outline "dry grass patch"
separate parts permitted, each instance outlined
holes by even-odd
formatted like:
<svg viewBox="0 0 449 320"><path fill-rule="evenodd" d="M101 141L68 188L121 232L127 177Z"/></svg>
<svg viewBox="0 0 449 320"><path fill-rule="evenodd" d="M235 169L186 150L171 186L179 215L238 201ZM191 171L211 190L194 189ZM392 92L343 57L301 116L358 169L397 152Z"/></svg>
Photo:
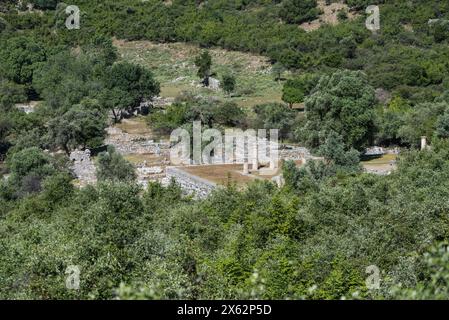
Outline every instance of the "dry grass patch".
<svg viewBox="0 0 449 320"><path fill-rule="evenodd" d="M372 159L365 161L361 162L365 165L379 165L390 164L391 161L395 161L397 159L397 155L393 154L386 154L382 156L381 157Z"/></svg>
<svg viewBox="0 0 449 320"><path fill-rule="evenodd" d="M283 103L282 98L282 93L278 91L267 91L264 95L260 96L255 96L244 98L239 98L241 97L234 98L234 102L236 102L239 106L244 107L251 107L260 104L272 103L274 102L279 103Z"/></svg>
<svg viewBox="0 0 449 320"><path fill-rule="evenodd" d="M209 181L222 185L227 185L229 182L237 184L239 186L243 186L256 179L250 176L246 176L242 174L243 170L243 164L226 164L224 165L211 165L191 166L180 168L184 171L191 174Z"/></svg>
<svg viewBox="0 0 449 320"><path fill-rule="evenodd" d="M394 169L396 168L396 164L392 163L397 160L397 155L393 154L386 154L380 157L365 161L361 161L364 168L371 171L375 170L380 171L389 171L390 169Z"/></svg>
<svg viewBox="0 0 449 320"><path fill-rule="evenodd" d="M136 165L142 164L146 162L147 166L161 166L164 161L164 157L153 154L147 153L145 154L129 154L124 156L124 158L133 164Z"/></svg>
<svg viewBox="0 0 449 320"><path fill-rule="evenodd" d="M229 183L234 183L238 186L242 187L257 179L262 180L270 180L274 177L282 173L282 165L274 174L266 175L262 175L260 171L252 171L250 166L250 175L243 175L243 164L224 164L222 165L212 165L190 166L180 168L181 170L206 180L222 185L226 185ZM302 161L297 159L295 162L297 166L302 166ZM259 169L264 169L264 166Z"/></svg>
<svg viewBox="0 0 449 320"><path fill-rule="evenodd" d="M134 117L136 118L128 119L123 119L120 123L116 124L116 127L120 129L124 132L129 134L146 135L150 134L152 133L150 128L143 117Z"/></svg>
<svg viewBox="0 0 449 320"><path fill-rule="evenodd" d="M194 63L195 58L203 49L195 45L183 43L155 43L148 41L133 41L113 40L118 50L122 59L142 65L152 70L156 78L161 84L161 97L174 98L184 91L192 92L194 94L206 97L211 96L234 101L242 106L253 106L254 104L281 101L282 83L274 82L274 76L271 72L271 65L268 58L263 56L242 52L225 50L220 48L214 48L208 49L213 61L212 70L215 78L221 79L223 75L230 73L236 77L236 90L231 99L220 90L216 91L201 87L200 80L197 76L197 69Z"/></svg>

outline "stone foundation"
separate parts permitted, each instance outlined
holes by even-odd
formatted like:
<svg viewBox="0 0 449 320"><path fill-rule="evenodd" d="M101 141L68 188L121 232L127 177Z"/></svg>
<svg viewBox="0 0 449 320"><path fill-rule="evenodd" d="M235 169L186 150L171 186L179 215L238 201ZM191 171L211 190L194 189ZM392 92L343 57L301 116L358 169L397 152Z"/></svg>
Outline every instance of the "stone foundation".
<svg viewBox="0 0 449 320"><path fill-rule="evenodd" d="M169 156L169 150L170 146L169 142L162 142L158 143L148 137L142 135L138 135L126 133L117 128L111 127L107 129L108 133L108 136L105 142L108 145L114 146L117 151L123 155L132 154L155 154L160 155Z"/></svg>
<svg viewBox="0 0 449 320"><path fill-rule="evenodd" d="M177 167L166 167L166 177L169 182L173 178L186 194L192 195L196 198L201 199L205 198L218 186L214 183L196 176L190 174Z"/></svg>

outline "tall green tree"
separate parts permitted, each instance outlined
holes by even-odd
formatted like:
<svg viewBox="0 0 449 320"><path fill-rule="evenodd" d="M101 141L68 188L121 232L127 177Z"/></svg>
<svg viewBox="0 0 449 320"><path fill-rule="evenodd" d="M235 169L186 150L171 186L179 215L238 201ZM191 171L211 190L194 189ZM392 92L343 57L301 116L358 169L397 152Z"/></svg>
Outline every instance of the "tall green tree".
<svg viewBox="0 0 449 320"><path fill-rule="evenodd" d="M376 129L376 142L382 145L389 144L398 144L402 142L399 135L399 130L405 123L406 114L411 110L410 106L408 102L404 99L400 97L394 97L387 106L381 106L377 108L375 123Z"/></svg>
<svg viewBox="0 0 449 320"><path fill-rule="evenodd" d="M236 80L234 76L229 74L225 74L222 79L222 87L224 91L228 94L230 94L235 90Z"/></svg>
<svg viewBox="0 0 449 320"><path fill-rule="evenodd" d="M288 104L291 108L294 103L300 103L304 102L305 97L311 92L318 82L319 76L311 74L305 74L296 78L287 80L283 87L282 94L282 100Z"/></svg>
<svg viewBox="0 0 449 320"><path fill-rule="evenodd" d="M443 102L434 102L432 103L424 103L416 105L415 107L404 115L403 125L398 130L398 135L404 144L407 144L416 147L420 146L421 136L433 137L438 125L439 129L437 134L441 134L444 138L445 118L444 113L449 107L447 103Z"/></svg>
<svg viewBox="0 0 449 320"><path fill-rule="evenodd" d="M40 63L46 61L46 52L43 46L34 38L25 36L19 36L8 39L0 48L0 61L3 61L0 65L0 75L18 84L27 85L28 93L29 97L33 97L34 91L31 86L33 75Z"/></svg>
<svg viewBox="0 0 449 320"><path fill-rule="evenodd" d="M83 53L76 54L68 51L62 51L52 56L35 71L33 77L33 86L49 108L55 113L60 114L68 111L73 105L78 104L85 98L94 95L101 87L99 80L93 75L96 68L95 60Z"/></svg>
<svg viewBox="0 0 449 320"><path fill-rule="evenodd" d="M374 108L376 105L374 90L369 84L366 75L358 71L353 71L345 70L343 71L338 71L331 75L322 76L313 93L306 98L305 102L306 120L303 126L298 131L300 139L306 143L310 148L316 148L323 143L329 133L333 131L342 137L345 146L354 148L361 151L366 146L370 143L374 130Z"/></svg>
<svg viewBox="0 0 449 320"><path fill-rule="evenodd" d="M136 175L134 166L125 159L124 159L120 153L116 152L115 148L109 145L107 151L103 152L98 155L97 164L97 177L99 181L118 181L131 182L136 179Z"/></svg>
<svg viewBox="0 0 449 320"><path fill-rule="evenodd" d="M68 154L73 150L79 147L84 148L95 148L101 146L106 135L105 129L108 124L106 116L100 109L96 101L85 101L80 105L75 106L64 114L51 120L48 125L49 139L50 143L57 147L61 148ZM97 104L97 108L93 107Z"/></svg>
<svg viewBox="0 0 449 320"><path fill-rule="evenodd" d="M107 70L103 78L105 89L100 93L99 98L102 104L112 112L116 122L121 120L126 113L133 113L140 104L145 101L151 101L151 99L159 94L160 90L160 85L155 79L152 72L140 66L126 62L120 62L115 64Z"/></svg>
<svg viewBox="0 0 449 320"><path fill-rule="evenodd" d="M297 112L291 109L284 104L278 103L267 104L257 105L253 108L256 115L254 126L255 128L274 129L279 129L279 138L282 139L290 138L292 135L292 129L296 119Z"/></svg>
<svg viewBox="0 0 449 320"><path fill-rule="evenodd" d="M319 9L317 7L317 0L283 0L279 14L282 19L288 23L300 23L313 20L317 17L319 13Z"/></svg>
<svg viewBox="0 0 449 320"><path fill-rule="evenodd" d="M202 80L203 85L207 87L209 86L209 78L211 74L212 58L209 53L208 51L203 51L201 54L196 57L194 62L196 67L198 68L197 74Z"/></svg>

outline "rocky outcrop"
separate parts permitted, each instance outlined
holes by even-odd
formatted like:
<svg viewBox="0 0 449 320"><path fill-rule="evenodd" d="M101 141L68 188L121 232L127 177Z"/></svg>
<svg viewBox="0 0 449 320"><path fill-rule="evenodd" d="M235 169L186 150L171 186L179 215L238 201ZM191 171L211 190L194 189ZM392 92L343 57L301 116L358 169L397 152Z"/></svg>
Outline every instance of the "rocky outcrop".
<svg viewBox="0 0 449 320"><path fill-rule="evenodd" d="M97 182L95 165L91 159L91 154L89 149L83 151L77 150L73 151L70 155L70 159L72 163L71 169L76 177L79 181L80 186L85 186L89 184L94 184Z"/></svg>
<svg viewBox="0 0 449 320"><path fill-rule="evenodd" d="M209 80L209 85L208 87L213 90L219 90L220 88L220 82L219 80L212 77L210 77Z"/></svg>

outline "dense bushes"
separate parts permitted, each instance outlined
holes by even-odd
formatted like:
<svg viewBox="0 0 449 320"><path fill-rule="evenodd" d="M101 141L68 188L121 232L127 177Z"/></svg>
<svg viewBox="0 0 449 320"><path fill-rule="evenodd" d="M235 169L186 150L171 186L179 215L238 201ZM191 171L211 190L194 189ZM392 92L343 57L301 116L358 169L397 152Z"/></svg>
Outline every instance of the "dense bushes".
<svg viewBox="0 0 449 320"><path fill-rule="evenodd" d="M57 5L58 1L56 0L32 0L28 2L32 3L36 8L43 9L55 9Z"/></svg>
<svg viewBox="0 0 449 320"><path fill-rule="evenodd" d="M3 182L3 186L9 190L3 195L7 197L21 197L41 191L41 184L45 178L57 172L53 158L36 147L33 147L21 150L9 157L7 163L10 170L10 176L7 180Z"/></svg>
<svg viewBox="0 0 449 320"><path fill-rule="evenodd" d="M331 131L334 131L341 136L347 147L352 147L361 150L369 143L374 127L373 121L374 115L373 111L376 103L375 99L374 90L368 83L366 76L362 72L339 71L329 76L323 76L305 102L306 116L304 125L298 128L298 134L301 140L308 146L312 148L316 148L321 144Z"/></svg>
<svg viewBox="0 0 449 320"><path fill-rule="evenodd" d="M114 147L109 146L107 151L103 152L98 155L97 164L97 170L96 174L99 181L123 181L128 182L136 180L136 175L134 166L121 156L121 154L115 151Z"/></svg>
<svg viewBox="0 0 449 320"><path fill-rule="evenodd" d="M155 0L143 2L74 0L82 11L82 32L69 32L63 28L64 13L16 13L9 2L1 5L0 66L0 151L9 175L4 175L0 185L0 297L37 299L112 298L224 299L228 298L287 299L393 298L398 297L447 298L447 251L443 243L448 241L449 153L448 93L441 93L449 88L447 38L444 21L431 29L427 22L431 18L448 16L447 2L431 1L426 3L395 1L382 5L382 30L374 36L365 29L361 18L307 33L294 24L316 18L316 1L208 1L197 7L195 1L172 1L171 7ZM289 104L305 101L305 115L283 104L263 104L244 111L234 103L199 100L185 95L164 111L154 111L148 119L154 129L164 134L199 119L204 126L222 129L229 126L280 129L281 139L299 139L324 157L299 169L291 161L284 164L285 188L266 181L256 181L240 192L232 183L202 201L184 197L175 182L166 187L151 182L145 190L135 184L134 167L111 148L97 156L99 185L76 190L66 168L67 158L54 150L99 146L104 141L107 112L114 112L116 120L133 112L142 101L160 93L152 72L127 62L119 61L109 37L163 41L191 41L205 47L219 45L225 48L262 53L294 72L293 79L286 82L283 99ZM371 143L416 145L423 134L433 138L431 150L407 152L400 156L397 171L385 177L360 173L359 151ZM65 269L72 264L80 267L81 289L77 291L65 288ZM379 292L366 289L366 266L377 265L383 279ZM12 108L14 103L37 97L44 100L34 114L26 114ZM389 90L393 99L375 100L375 89L380 87ZM210 71L206 54L199 73L205 79ZM33 1L40 9L52 9L55 1ZM347 0L348 5L361 9L368 4L366 0Z"/></svg>
<svg viewBox="0 0 449 320"><path fill-rule="evenodd" d="M444 298L446 293L435 279L445 279L445 250L429 249L431 242L448 240L446 212L449 208L440 200L448 197L449 147L448 142L435 140L433 151L411 153L402 157L398 171L388 177L365 175L324 177L313 184L300 183L301 190L289 185L280 190L270 183L256 182L246 191L238 192L231 186L202 201L194 201L182 197L175 184L165 188L153 183L145 191L132 184L111 181L79 190L69 188L65 176L55 176L43 184L43 191L18 202L9 200L2 210L0 221L0 245L4 254L0 257L0 270L5 276L0 279L0 296L4 298L112 298L118 295L123 298L143 297L150 298L270 298L274 299L295 298L325 299L410 297L410 289L421 293L413 297ZM381 271L381 290L368 290L365 286L365 268L375 264ZM81 271L79 291L65 289L65 271L68 265L78 265ZM19 176L25 176L46 165L45 160L20 167ZM422 259L415 259L428 249L433 259L424 258L429 267L421 270Z"/></svg>
<svg viewBox="0 0 449 320"><path fill-rule="evenodd" d="M369 75L369 80L372 85L392 89L401 85L424 86L430 83L440 85L442 73L447 72L447 60L445 20L449 18L449 9L444 2L435 0L427 3L416 3L412 6L400 0L385 2L348 1L349 6L363 12L367 5L380 4L382 19L381 32L374 36L364 27L364 19L347 20L336 26L325 26L316 32L306 33L295 25L280 23L280 15L287 23L313 19L318 11L315 1L297 1L285 0L281 2L271 1L244 3L239 4L222 0L202 3L198 9L195 2L173 1L171 5L167 6L156 0L151 0L144 3L137 2L131 4L126 0L102 3L83 0L73 2L84 12L82 26L84 31L82 35L60 30L58 36L62 41L86 42L85 38L95 34L112 35L130 40L145 39L160 41L190 41L206 47L218 45L224 48L262 53L292 69L306 69L346 67L365 70ZM7 16L7 22L16 23L21 16ZM428 19L442 19L432 26L428 24ZM51 24L47 15L38 22Z"/></svg>
<svg viewBox="0 0 449 320"><path fill-rule="evenodd" d="M201 121L203 125L209 127L236 126L245 127L245 111L236 104L232 102L223 102L212 100L199 99L187 97L180 97L175 103L163 110L157 111L151 114L148 121L153 128L161 134L169 134L174 130L186 124L190 124L194 121Z"/></svg>
<svg viewBox="0 0 449 320"><path fill-rule="evenodd" d="M0 58L2 62L0 69L0 78L5 78L15 82L16 84L29 85L33 79L33 75L37 68L40 62L46 61L46 53L43 46L30 37L21 36L23 37L10 38L0 50ZM28 94L31 98L34 93L31 87L27 86Z"/></svg>
<svg viewBox="0 0 449 320"><path fill-rule="evenodd" d="M149 88L131 88L129 84L115 82L113 75L119 73L118 79L127 79L136 84L139 71L128 68L123 63L110 67L116 58L111 42L101 35L115 35L130 39L179 40L196 42L204 46L219 45L225 48L254 51L269 55L271 59L293 69L312 69L330 73L337 67L366 70L368 82L375 88L382 87L393 91L394 95L409 100L410 105L429 101L439 95L447 85L448 57L444 38L441 44L434 43L432 32L440 29L428 27L428 19L435 18L435 10L443 20L449 10L444 3L435 2L432 10L426 5L417 4L413 7L400 1L382 5L382 32L373 36L365 29L362 19L345 22L335 27L325 26L316 32L306 33L295 27L278 23L278 13L295 1L267 2L230 3L223 1L202 4L201 8L196 8L193 2L173 1L171 6L162 5L159 1L130 4L124 1L115 3L109 2L100 4L89 1L74 1L83 11L83 32L68 32L62 28L55 27L64 17L48 11L42 15L30 13L17 15L13 10L3 16L13 29L21 29L21 37L9 32L1 33L6 45L0 49L0 55L6 63L1 68L2 86L15 93L10 96L2 96L3 104L9 104L23 99L22 88L27 89L28 97L36 97L36 92L45 100L47 105L63 113L87 96L95 96L103 107L115 112L117 120L125 113L132 113L134 108L144 96L148 98L158 93L158 86L149 79ZM284 100L288 103L301 102L311 89L300 77L287 81L284 92ZM382 117L377 123L380 131L378 140L384 143L412 143L410 138L401 139L398 132L384 126ZM66 45L80 45L83 50L81 55L66 52ZM361 9L368 4L364 1L349 1L350 6ZM382 115L389 119L388 123L400 123L396 116L388 112ZM312 10L317 6L313 1L302 3ZM224 119L217 122L227 125L237 122ZM11 80L24 85L20 87L13 87ZM310 137L310 141L319 139L322 143L324 138ZM44 29L51 29L56 32L48 34ZM201 110L202 117L207 116L205 111ZM444 20L435 26L444 25Z"/></svg>
<svg viewBox="0 0 449 320"><path fill-rule="evenodd" d="M316 0L285 0L282 2L282 6L279 13L280 17L288 23L301 23L305 21L309 21L313 20L317 17L319 13L319 9L317 8L317 4Z"/></svg>

